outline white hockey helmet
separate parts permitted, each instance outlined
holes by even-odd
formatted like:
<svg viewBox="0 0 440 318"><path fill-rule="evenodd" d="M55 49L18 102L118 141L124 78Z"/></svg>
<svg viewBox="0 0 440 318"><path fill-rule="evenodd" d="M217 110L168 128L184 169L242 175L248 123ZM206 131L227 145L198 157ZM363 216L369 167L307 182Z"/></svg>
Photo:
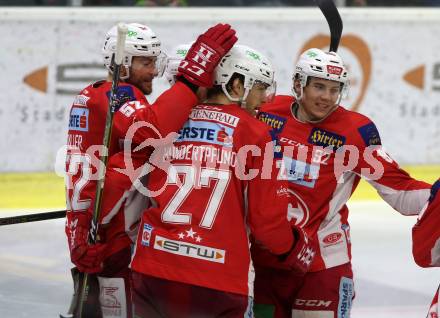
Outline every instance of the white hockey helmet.
<svg viewBox="0 0 440 318"><path fill-rule="evenodd" d="M293 78L298 78L300 81L302 89L306 86L309 77L315 77L335 81L342 83L341 97L345 97L348 93L349 82L348 77L348 72L340 56L334 52L326 52L320 49L312 48L304 52L300 57L296 65ZM297 98L295 91L293 91L294 94Z"/></svg>
<svg viewBox="0 0 440 318"><path fill-rule="evenodd" d="M231 101L240 102L245 101L255 82L259 82L267 85L266 95L269 99L275 95L276 88L276 84L274 80L274 71L272 66L268 59L261 53L245 45L235 45L224 57L220 62L216 68L214 76L214 85L221 85L223 92ZM243 98L232 98L229 93L226 86L231 78L236 73L243 75L245 92Z"/></svg>
<svg viewBox="0 0 440 318"><path fill-rule="evenodd" d="M192 44L193 43L189 44L182 44L178 45L173 48L168 56L166 61L166 65L164 73L164 75L168 81L171 86L175 84L176 80L176 76L178 71L178 65L179 67L181 61L185 58Z"/></svg>
<svg viewBox="0 0 440 318"><path fill-rule="evenodd" d="M126 76L120 78L125 79L129 77L129 68L132 62L132 58L136 56L157 57L156 66L158 72L158 76L162 76L165 64L165 56L161 50L161 43L153 31L148 26L137 23L127 23L128 31L126 38L123 57L122 64L126 69ZM117 25L115 25L106 34L102 50L104 60L104 64L109 71L112 72L111 63L113 54L115 54L117 37Z"/></svg>

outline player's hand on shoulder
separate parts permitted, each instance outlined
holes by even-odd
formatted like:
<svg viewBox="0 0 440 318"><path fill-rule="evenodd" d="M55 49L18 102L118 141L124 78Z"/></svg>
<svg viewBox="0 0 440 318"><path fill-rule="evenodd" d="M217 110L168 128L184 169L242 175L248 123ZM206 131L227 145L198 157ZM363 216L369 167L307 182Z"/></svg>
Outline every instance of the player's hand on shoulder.
<svg viewBox="0 0 440 318"><path fill-rule="evenodd" d="M201 87L212 87L213 83L213 74L216 67L225 54L230 50L237 40L236 33L229 24L222 24L220 23L210 28L204 33L200 35L190 48L185 58L181 62L178 68L177 78L182 77L194 85Z"/></svg>

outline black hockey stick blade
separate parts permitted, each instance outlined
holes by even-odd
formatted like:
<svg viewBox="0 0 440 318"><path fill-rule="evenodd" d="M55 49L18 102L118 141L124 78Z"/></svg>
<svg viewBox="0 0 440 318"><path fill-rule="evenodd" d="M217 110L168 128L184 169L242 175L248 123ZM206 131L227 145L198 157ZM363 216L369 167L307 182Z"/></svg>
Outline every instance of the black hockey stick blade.
<svg viewBox="0 0 440 318"><path fill-rule="evenodd" d="M45 212L43 213L29 214L0 218L0 226L24 223L32 222L41 221L60 218L64 218L66 215L66 210L59 210L61 211Z"/></svg>
<svg viewBox="0 0 440 318"><path fill-rule="evenodd" d="M317 3L321 11L325 17L328 23L330 30L331 41L330 44L330 51L337 52L341 37L343 28L343 23L338 10L333 0L315 0Z"/></svg>

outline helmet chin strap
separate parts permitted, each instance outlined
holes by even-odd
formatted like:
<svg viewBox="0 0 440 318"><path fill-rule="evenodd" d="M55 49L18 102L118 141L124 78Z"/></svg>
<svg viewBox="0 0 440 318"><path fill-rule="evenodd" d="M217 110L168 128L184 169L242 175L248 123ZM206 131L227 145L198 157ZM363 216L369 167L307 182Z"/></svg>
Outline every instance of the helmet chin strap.
<svg viewBox="0 0 440 318"><path fill-rule="evenodd" d="M227 90L226 85L227 84L222 84L222 90L223 92L230 101L235 102L243 108L246 108L246 101L249 94L250 90L249 88L245 88L245 91L242 97L232 97Z"/></svg>
<svg viewBox="0 0 440 318"><path fill-rule="evenodd" d="M242 97L240 97L238 103L241 107L241 108L246 109L247 98L250 91L250 89L249 88L245 88L245 91Z"/></svg>
<svg viewBox="0 0 440 318"><path fill-rule="evenodd" d="M123 66L125 70L125 74L124 76L120 76L121 81L122 80L125 80L129 78L130 77L129 66L125 65L123 65Z"/></svg>

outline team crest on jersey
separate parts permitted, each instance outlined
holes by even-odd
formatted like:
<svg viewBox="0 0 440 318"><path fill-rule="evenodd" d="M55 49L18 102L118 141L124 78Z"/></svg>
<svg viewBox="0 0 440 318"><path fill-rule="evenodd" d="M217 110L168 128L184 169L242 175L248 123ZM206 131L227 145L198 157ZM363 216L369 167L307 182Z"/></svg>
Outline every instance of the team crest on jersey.
<svg viewBox="0 0 440 318"><path fill-rule="evenodd" d="M337 134L320 128L313 128L308 138L308 142L311 144L317 145L325 148L326 147L331 146L333 149L337 149L345 144L346 140L346 137Z"/></svg>
<svg viewBox="0 0 440 318"><path fill-rule="evenodd" d="M87 132L89 129L89 109L80 107L72 107L70 114L69 123L69 130L74 131L80 131Z"/></svg>
<svg viewBox="0 0 440 318"><path fill-rule="evenodd" d="M233 135L234 129L230 127L217 123L208 122L204 121L200 121L188 120L185 124L183 128L179 132L179 136L176 142L182 142L186 141L193 142L201 142L220 145L223 146L232 147L233 141Z"/></svg>
<svg viewBox="0 0 440 318"><path fill-rule="evenodd" d="M263 122L267 124L269 126L277 133L281 132L287 120L287 119L276 115L264 112L259 112L258 115L258 119Z"/></svg>
<svg viewBox="0 0 440 318"><path fill-rule="evenodd" d="M117 104L115 111L119 110L120 107L126 103L130 101L136 100L136 98L132 87L130 86L119 86L117 89L116 99L117 101L116 106ZM110 99L110 95L111 91L107 91L106 94L108 99Z"/></svg>
<svg viewBox="0 0 440 318"><path fill-rule="evenodd" d="M366 146L377 145L381 145L381 141L379 133L374 123L370 122L372 123L370 123L359 128L358 129L359 132L366 145Z"/></svg>
<svg viewBox="0 0 440 318"><path fill-rule="evenodd" d="M149 224L144 224L143 227L142 235L141 240L141 245L146 246L150 246L151 235L153 230L153 227Z"/></svg>

